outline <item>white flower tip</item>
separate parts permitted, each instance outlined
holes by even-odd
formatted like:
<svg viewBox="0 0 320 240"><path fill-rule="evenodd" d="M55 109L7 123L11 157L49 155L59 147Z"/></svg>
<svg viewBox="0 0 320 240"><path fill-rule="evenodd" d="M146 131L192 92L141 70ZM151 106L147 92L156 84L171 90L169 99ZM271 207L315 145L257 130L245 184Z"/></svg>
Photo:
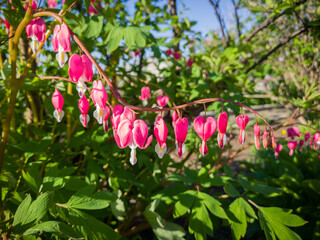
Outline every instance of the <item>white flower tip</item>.
<svg viewBox="0 0 320 240"><path fill-rule="evenodd" d="M155 151L160 159L162 159L167 150L167 147L163 148L160 147L158 142L155 147Z"/></svg>
<svg viewBox="0 0 320 240"><path fill-rule="evenodd" d="M94 118L96 119L99 124L102 124L103 120L102 122L103 115L102 110L98 107L100 106L96 105L96 109L93 113Z"/></svg>
<svg viewBox="0 0 320 240"><path fill-rule="evenodd" d="M131 148L130 160L129 160L132 165L135 165L137 163L136 152L136 148Z"/></svg>
<svg viewBox="0 0 320 240"><path fill-rule="evenodd" d="M61 121L64 115L64 111L63 110L60 112L59 113L56 109L53 113L53 115L58 122L62 122Z"/></svg>

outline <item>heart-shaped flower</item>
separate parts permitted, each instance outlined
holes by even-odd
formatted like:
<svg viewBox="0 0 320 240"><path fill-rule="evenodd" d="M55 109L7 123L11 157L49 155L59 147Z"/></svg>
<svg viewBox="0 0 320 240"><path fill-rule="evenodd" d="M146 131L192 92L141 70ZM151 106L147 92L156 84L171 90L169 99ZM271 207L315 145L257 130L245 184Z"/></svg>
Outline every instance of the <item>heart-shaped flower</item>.
<svg viewBox="0 0 320 240"><path fill-rule="evenodd" d="M166 140L168 132L167 126L166 126L165 122L161 116L158 116L154 128L154 134L156 138L157 142L156 147L155 145L155 150L160 159L161 158L162 158L165 153L167 149Z"/></svg>
<svg viewBox="0 0 320 240"><path fill-rule="evenodd" d="M219 146L221 149L225 146L226 140L226 135L225 135L227 127L228 121L228 116L226 112L223 112L219 114L218 121L218 135L217 137Z"/></svg>
<svg viewBox="0 0 320 240"><path fill-rule="evenodd" d="M208 150L206 141L213 135L216 130L217 126L216 120L212 117L205 118L201 116L199 116L195 118L194 123L194 128L199 137L202 139L202 144L200 148L200 151L203 156L207 154Z"/></svg>
<svg viewBox="0 0 320 240"><path fill-rule="evenodd" d="M157 97L157 104L161 107L163 107L167 105L169 101L169 97L165 95L164 96L160 95Z"/></svg>
<svg viewBox="0 0 320 240"><path fill-rule="evenodd" d="M240 115L236 117L236 122L238 126L240 129L239 139L238 139L240 144L243 144L245 141L245 128L249 121L249 117L246 115Z"/></svg>
<svg viewBox="0 0 320 240"><path fill-rule="evenodd" d="M185 145L184 143L186 139L188 130L188 122L187 118L184 117L183 119L179 118L180 119L177 119L174 130L176 139L177 148L178 152L178 156L181 157L185 150Z"/></svg>

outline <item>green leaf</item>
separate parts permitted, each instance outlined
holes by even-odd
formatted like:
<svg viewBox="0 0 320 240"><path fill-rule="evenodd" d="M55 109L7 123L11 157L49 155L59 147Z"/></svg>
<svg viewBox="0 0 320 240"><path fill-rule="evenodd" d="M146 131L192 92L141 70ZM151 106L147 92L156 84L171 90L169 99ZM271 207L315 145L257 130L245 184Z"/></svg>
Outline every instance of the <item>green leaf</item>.
<svg viewBox="0 0 320 240"><path fill-rule="evenodd" d="M63 10L65 11L77 0L65 0L65 2L63 6Z"/></svg>
<svg viewBox="0 0 320 240"><path fill-rule="evenodd" d="M201 200L197 199L192 210L192 213L190 217L189 224L189 229L190 233L193 233L196 239L197 240L205 240L207 235L207 234L211 236L213 235L213 226L208 212L204 204L199 201Z"/></svg>
<svg viewBox="0 0 320 240"><path fill-rule="evenodd" d="M160 200L161 199L156 199L147 206L144 215L147 220L150 224L154 232L158 239L171 240L185 239L184 238L185 233L182 227L176 224L166 221L157 213L155 211L159 204Z"/></svg>
<svg viewBox="0 0 320 240"><path fill-rule="evenodd" d="M225 192L230 196L232 197L236 197L240 196L240 194L237 190L232 183L228 182L229 183L226 183L224 187L223 186Z"/></svg>
<svg viewBox="0 0 320 240"><path fill-rule="evenodd" d="M88 239L97 240L105 239L106 240L118 240L120 237L120 235L114 231L111 227L107 225L93 217L79 210L73 209L69 209L69 214L72 224L74 224L76 229L81 232L85 235L88 236Z"/></svg>
<svg viewBox="0 0 320 240"><path fill-rule="evenodd" d="M46 192L38 197L35 201L31 203L31 198L29 194L19 206L16 212L13 224L15 233L21 233L32 226L35 222L36 223L41 220L48 210L52 197L52 193L51 192Z"/></svg>
<svg viewBox="0 0 320 240"><path fill-rule="evenodd" d="M84 192L84 190L82 190L71 196L71 197L67 203L65 205L72 208L83 209L101 209L105 208L109 206L110 202L114 201L118 198L117 197L116 195L108 191L103 191L97 192L92 194Z"/></svg>
<svg viewBox="0 0 320 240"><path fill-rule="evenodd" d="M87 14L88 14L89 9L91 1L92 0L84 0L85 2L85 6Z"/></svg>
<svg viewBox="0 0 320 240"><path fill-rule="evenodd" d="M243 208L241 200L243 198L238 198L232 202L229 209L236 219L232 218L228 218L230 219L229 222L231 224L231 228L235 239L239 239L242 237L244 237L246 232L247 226L246 216L244 208Z"/></svg>
<svg viewBox="0 0 320 240"><path fill-rule="evenodd" d="M110 207L111 205L111 210L115 217L120 221L124 221L125 219L126 214L126 210L125 206L124 201L120 199L121 195L121 192L122 191L118 190L117 195L118 195L118 199L115 201L111 202Z"/></svg>
<svg viewBox="0 0 320 240"><path fill-rule="evenodd" d="M71 226L69 226L64 223L56 221L46 221L48 222L44 222L30 228L22 234L25 235L33 235L38 234L42 232L47 232L49 233L61 235L73 238L82 238L83 236L75 231L74 230Z"/></svg>
<svg viewBox="0 0 320 240"><path fill-rule="evenodd" d="M38 193L39 191L40 186L42 182L42 180L37 166L33 165L25 172L26 171L22 170L22 176L27 183L29 185L33 192Z"/></svg>
<svg viewBox="0 0 320 240"><path fill-rule="evenodd" d="M124 29L124 38L126 42L126 44L129 48L134 49L144 48L146 46L146 42L147 36L139 27L135 26L131 26Z"/></svg>
<svg viewBox="0 0 320 240"><path fill-rule="evenodd" d="M258 213L261 226L265 233L267 239L276 239L275 235L281 240L290 239L297 240L301 240L300 236L286 226L292 227L296 227L304 225L307 222L295 214L291 214L292 210L283 209L274 207L259 207L259 211Z"/></svg>
<svg viewBox="0 0 320 240"><path fill-rule="evenodd" d="M198 195L201 200L202 198L202 201L206 206L212 214L220 218L228 219L228 218L223 208L220 206L221 204L220 202L209 195L205 193L202 192L198 192Z"/></svg>
<svg viewBox="0 0 320 240"><path fill-rule="evenodd" d="M87 29L84 36L87 38L95 38L99 37L99 36L101 32L103 27L103 23L104 19L103 16L99 15L100 16L94 15L92 16L90 16Z"/></svg>
<svg viewBox="0 0 320 240"><path fill-rule="evenodd" d="M174 218L180 217L181 216L185 214L189 210L190 210L193 204L196 199L196 196L197 192L192 190L189 190L185 192L178 195L178 202L176 202L174 210L174 215L173 213Z"/></svg>
<svg viewBox="0 0 320 240"><path fill-rule="evenodd" d="M107 51L110 53L117 49L119 46L120 42L122 39L124 34L123 27L113 27L108 35L106 42L107 42Z"/></svg>

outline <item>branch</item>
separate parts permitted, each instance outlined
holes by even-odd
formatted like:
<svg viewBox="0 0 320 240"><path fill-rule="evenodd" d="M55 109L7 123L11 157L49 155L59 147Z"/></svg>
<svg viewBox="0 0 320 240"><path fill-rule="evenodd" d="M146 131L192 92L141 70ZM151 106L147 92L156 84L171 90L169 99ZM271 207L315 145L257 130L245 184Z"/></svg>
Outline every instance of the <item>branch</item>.
<svg viewBox="0 0 320 240"><path fill-rule="evenodd" d="M236 21L237 31L238 37L240 41L241 34L240 23L240 21L238 13L239 3L237 4L236 5L235 0L232 0L232 2L234 6L234 13Z"/></svg>
<svg viewBox="0 0 320 240"><path fill-rule="evenodd" d="M286 12L292 9L290 8L289 8L285 10L278 15L275 16L271 18L269 17L261 24L255 29L253 30L251 34L247 36L244 40L244 42L248 42L249 41L259 32L265 28L269 25L275 22L275 21L286 13L288 13ZM301 0L294 5L297 6L298 6L306 2L308 0Z"/></svg>
<svg viewBox="0 0 320 240"><path fill-rule="evenodd" d="M219 5L219 0L215 3L214 4L213 0L209 0L210 3L213 7L215 11L216 16L218 20L222 34L224 45L227 46L228 44L229 38L227 30L225 27L225 25L221 16L219 12L219 8L218 3ZM226 35L227 32L227 37Z"/></svg>
<svg viewBox="0 0 320 240"><path fill-rule="evenodd" d="M255 63L248 69L244 72L247 73L248 73L252 70L257 66L267 59L268 59L268 57L280 48L285 45L289 42L294 38L307 31L308 27L305 27L295 32L287 38L279 43L272 49Z"/></svg>

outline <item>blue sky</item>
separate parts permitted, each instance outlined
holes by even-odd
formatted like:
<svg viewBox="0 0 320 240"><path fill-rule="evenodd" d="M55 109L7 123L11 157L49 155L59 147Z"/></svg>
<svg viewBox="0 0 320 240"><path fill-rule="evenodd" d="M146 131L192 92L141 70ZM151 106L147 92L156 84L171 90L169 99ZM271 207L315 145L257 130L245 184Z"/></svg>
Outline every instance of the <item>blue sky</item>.
<svg viewBox="0 0 320 240"><path fill-rule="evenodd" d="M215 30L220 30L219 25L212 6L209 2L209 0L177 0L177 4L178 12L179 16L183 17L187 17L191 21L195 21L198 23L193 28L194 31L200 31L204 35L210 31ZM234 13L234 9L231 0L220 0L220 6L221 14L223 15L225 23L229 29L235 29ZM129 13L131 8L134 12L134 5L137 0L128 0L127 4L128 8ZM246 13L240 10L240 15L245 17ZM167 0L162 0L163 4L167 4Z"/></svg>

